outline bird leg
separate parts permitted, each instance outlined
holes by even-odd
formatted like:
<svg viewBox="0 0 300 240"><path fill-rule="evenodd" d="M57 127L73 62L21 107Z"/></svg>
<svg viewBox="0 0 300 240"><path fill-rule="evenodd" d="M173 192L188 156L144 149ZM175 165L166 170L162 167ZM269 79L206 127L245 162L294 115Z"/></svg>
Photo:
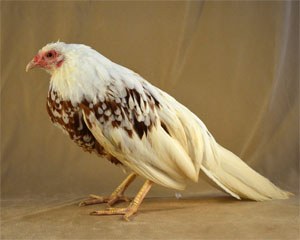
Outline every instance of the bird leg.
<svg viewBox="0 0 300 240"><path fill-rule="evenodd" d="M149 180L146 180L146 181L135 197L132 201L127 208L108 208L104 210L90 212L92 213L89 214L94 215L123 215L123 218L128 221L129 221L129 217L136 213L138 209L146 195L149 191L150 190L153 183Z"/></svg>
<svg viewBox="0 0 300 240"><path fill-rule="evenodd" d="M114 205L116 202L121 201L129 201L131 200L127 197L126 197L123 195L125 191L128 187L133 181L136 177L136 175L135 173L131 173L113 192L110 196L102 197L104 196L99 196L91 194L89 198L79 203L79 206L94 205L92 204L106 203L110 206Z"/></svg>

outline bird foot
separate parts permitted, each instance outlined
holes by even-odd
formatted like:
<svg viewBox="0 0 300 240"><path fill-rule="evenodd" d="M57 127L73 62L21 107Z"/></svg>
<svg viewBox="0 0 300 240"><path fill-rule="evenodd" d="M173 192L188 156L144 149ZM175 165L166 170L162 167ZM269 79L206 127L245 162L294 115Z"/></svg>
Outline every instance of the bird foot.
<svg viewBox="0 0 300 240"><path fill-rule="evenodd" d="M85 200L80 202L79 204L80 208L82 206L92 205L97 204L106 203L110 206L112 206L116 203L122 201L129 202L130 200L131 199L123 195L117 194L113 194L110 196L105 197L101 196L96 196L98 195L91 194L88 199Z"/></svg>
<svg viewBox="0 0 300 240"><path fill-rule="evenodd" d="M130 221L130 217L137 212L138 207L132 204L131 204L126 208L107 208L104 210L94 211L89 214L92 215L97 216L110 215L123 215L123 219L127 221Z"/></svg>
<svg viewBox="0 0 300 240"><path fill-rule="evenodd" d="M152 185L152 183L150 180L146 180L146 181L140 190L135 197L131 202L127 208L108 208L104 210L96 211L91 212L90 215L102 216L103 215L123 215L123 219L124 219L127 221L129 221L129 217L130 217L137 212L138 209L143 200L150 189Z"/></svg>

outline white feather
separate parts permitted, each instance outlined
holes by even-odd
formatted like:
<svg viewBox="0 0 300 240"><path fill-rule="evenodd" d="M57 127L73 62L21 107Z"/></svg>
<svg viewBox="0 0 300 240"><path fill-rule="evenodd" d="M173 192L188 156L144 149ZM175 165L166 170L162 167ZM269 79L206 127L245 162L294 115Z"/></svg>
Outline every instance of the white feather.
<svg viewBox="0 0 300 240"><path fill-rule="evenodd" d="M128 69L112 62L94 50L84 45L57 43L46 45L45 50L53 48L61 52L66 57L63 65L52 73L51 85L54 90L60 93L64 100L69 100L76 105L85 99L96 101L100 99L103 102L109 92L111 98L124 106L127 104L125 98L127 89L132 89L139 93L141 98L146 101L146 92L154 98L146 102L139 103L130 96L128 106L131 111L127 117L116 116L117 120L121 121L121 127L114 127L103 119L97 119L93 112L87 112L83 109L84 118L87 125L92 124L89 128L99 143L104 147L105 151L115 157L126 166L138 174L158 184L175 189L184 189L188 180L197 181L200 169L215 183L224 191L239 199L246 198L257 200L280 199L288 198L290 193L283 191L252 169L234 154L220 146L209 132L203 122L194 114L168 94L150 84L139 75ZM133 121L133 110L139 116L138 121L145 121L145 125L149 127L149 131L141 139L134 130ZM154 99L159 102L159 106L149 107L154 104ZM128 134L127 130L133 131L132 137ZM127 116L122 108L121 109L123 116ZM105 112L108 116L112 112ZM162 127L161 123L165 125L166 129Z"/></svg>

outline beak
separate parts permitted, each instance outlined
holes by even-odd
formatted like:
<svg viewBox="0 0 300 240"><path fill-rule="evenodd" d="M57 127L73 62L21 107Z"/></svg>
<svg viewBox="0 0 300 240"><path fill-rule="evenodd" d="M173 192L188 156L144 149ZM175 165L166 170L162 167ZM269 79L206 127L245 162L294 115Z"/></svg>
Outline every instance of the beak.
<svg viewBox="0 0 300 240"><path fill-rule="evenodd" d="M35 67L36 67L36 62L35 64L34 59L28 63L26 67L26 72L27 72L31 69Z"/></svg>

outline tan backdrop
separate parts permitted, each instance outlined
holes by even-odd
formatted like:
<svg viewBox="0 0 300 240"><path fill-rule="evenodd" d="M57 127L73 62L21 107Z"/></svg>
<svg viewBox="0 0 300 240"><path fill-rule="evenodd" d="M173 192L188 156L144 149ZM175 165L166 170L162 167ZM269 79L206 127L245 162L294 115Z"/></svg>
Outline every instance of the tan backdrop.
<svg viewBox="0 0 300 240"><path fill-rule="evenodd" d="M1 171L1 183L2 197L20 197L24 196L68 194L83 195L89 193L109 193L125 176L120 169L105 160L89 154L85 153L49 122L45 107L45 100L48 88L49 76L41 71L24 72L26 64L42 46L49 42L59 40L67 42L83 43L91 46L114 61L135 70L151 82L168 92L192 110L203 120L219 142L240 156L254 168L283 188L295 191L299 188L299 123L298 119L299 97L299 37L299 5L298 1L290 2L174 2L27 2L1 2ZM203 182L190 186L184 194L196 194L209 189ZM156 186L151 192L151 196L165 196L173 194L173 191ZM129 191L134 192L141 182L139 182Z"/></svg>

